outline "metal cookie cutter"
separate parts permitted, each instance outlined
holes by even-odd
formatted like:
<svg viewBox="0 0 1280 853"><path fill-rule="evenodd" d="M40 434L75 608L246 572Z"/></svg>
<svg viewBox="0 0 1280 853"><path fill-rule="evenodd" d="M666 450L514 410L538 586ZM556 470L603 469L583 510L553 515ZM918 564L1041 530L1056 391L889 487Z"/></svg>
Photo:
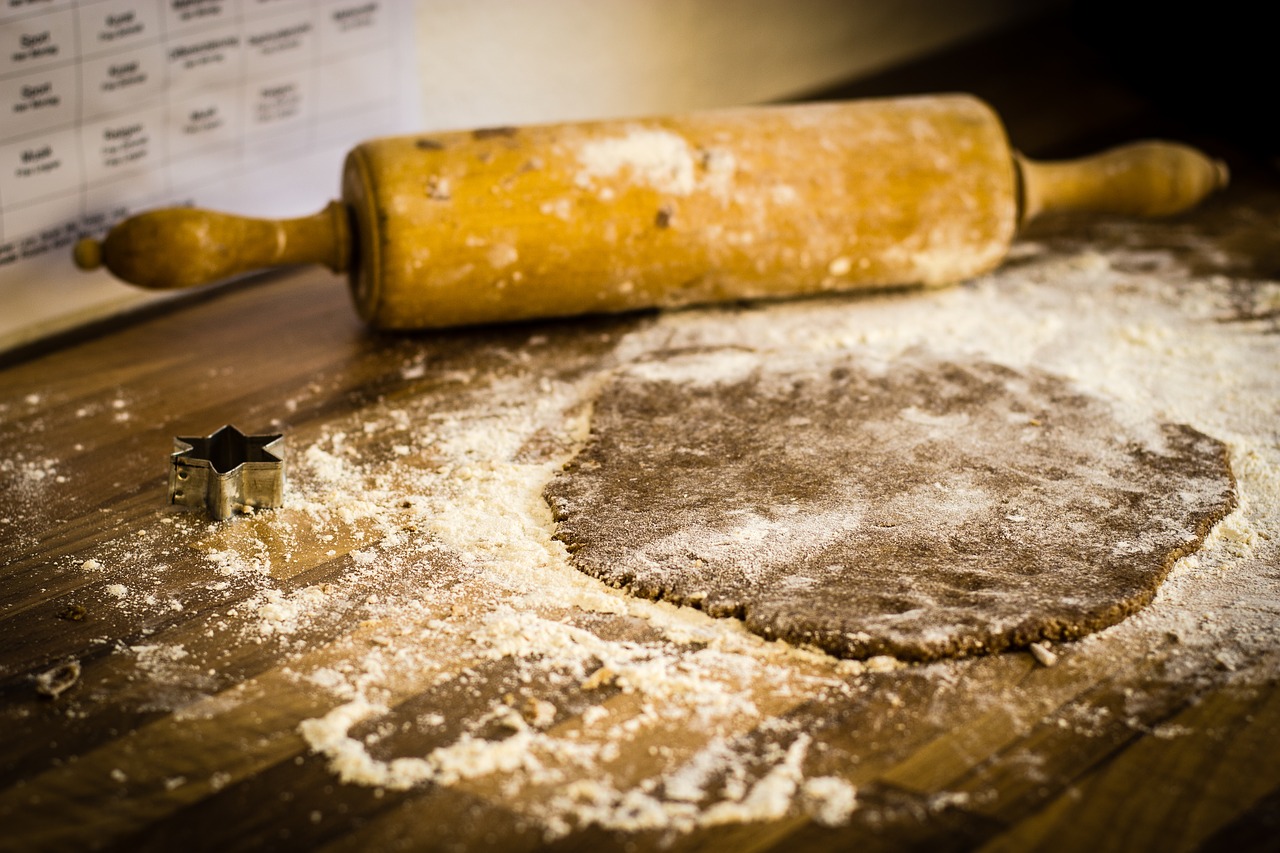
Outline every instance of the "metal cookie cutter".
<svg viewBox="0 0 1280 853"><path fill-rule="evenodd" d="M248 435L228 424L206 437L175 436L171 464L169 492L171 503L191 507L205 507L212 518L222 520L239 511L278 507L283 504L284 482L284 439L282 434Z"/></svg>

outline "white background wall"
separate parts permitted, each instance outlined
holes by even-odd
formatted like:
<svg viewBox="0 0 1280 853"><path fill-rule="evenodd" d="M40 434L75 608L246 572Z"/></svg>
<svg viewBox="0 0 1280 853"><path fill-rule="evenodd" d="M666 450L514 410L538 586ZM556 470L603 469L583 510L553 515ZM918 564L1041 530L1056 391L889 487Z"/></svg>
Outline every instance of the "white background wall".
<svg viewBox="0 0 1280 853"><path fill-rule="evenodd" d="M424 120L434 128L632 115L766 101L805 93L895 64L1060 5L1059 0L522 0L419 0L417 25Z"/></svg>

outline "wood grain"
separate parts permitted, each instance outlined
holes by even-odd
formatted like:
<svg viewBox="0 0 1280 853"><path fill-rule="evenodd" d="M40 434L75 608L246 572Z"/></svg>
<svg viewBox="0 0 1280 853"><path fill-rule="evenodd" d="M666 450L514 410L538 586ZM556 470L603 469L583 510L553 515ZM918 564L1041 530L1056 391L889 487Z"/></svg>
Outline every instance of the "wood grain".
<svg viewBox="0 0 1280 853"><path fill-rule="evenodd" d="M552 734L585 731L597 707L622 720L641 714L642 700L614 685L590 691L539 665L534 654L488 657L465 633L500 605L458 554L406 533L412 569L400 578L360 574L372 525L366 517L325 522L330 540L311 539L307 507L297 506L217 525L164 504L170 437L233 423L247 431L284 430L294 450L325 446L341 430L372 477L434 468L438 449L416 446L403 458L391 431L358 429L393 410L493 418L504 403L491 381L568 384L613 368L619 342L660 322L648 315L403 337L370 334L354 316L343 283L321 273L293 274L192 302L8 364L0 375L0 554L0 850L199 849L783 850L1270 849L1280 820L1280 665L1275 634L1237 632L1225 612L1215 624L1192 599L1160 605L1204 626L1196 642L1135 619L1096 641L1054 647L1060 662L1048 669L1022 653L850 674L814 657L755 647L752 655L781 654L775 673L763 666L734 686L763 710L725 723L732 752L758 776L770 751L806 735L805 777L835 776L858 787L858 807L843 826L825 827L795 808L770 821L671 831L619 832L586 825L552 839L530 812L557 784L505 791L501 775L399 790L342 783L324 756L312 753L297 727L342 701L303 676L414 648L399 632L441 622L423 666L389 667L379 689L387 711L352 728L375 759L425 755L510 696L536 688L553 701ZM1029 236L1053 256L1111 255L1123 272L1164 251L1201 276L1223 276L1221 322L1274 365L1276 335L1258 300L1275 277L1274 232L1280 189L1273 177L1255 172L1221 202L1170 227L1050 222ZM269 555L271 588L287 593L333 586L322 615L282 641L251 638L262 588L236 582L222 588L209 551L257 552ZM619 751L593 772L632 782L658 776L702 746L696 727L657 724L618 741ZM669 640L653 621L625 612L587 612L565 602L536 615L601 640L666 652L676 661L702 650L697 639ZM1224 580L1247 592L1253 620L1280 619L1277 567L1275 545L1263 541L1255 557ZM38 694L32 677L70 658L83 666L79 682L53 701ZM519 457L544 465L568 452L563 435L531 428ZM366 604L372 594L418 604L390 616ZM688 697L673 696L656 707L657 719ZM1172 301L1189 280L1173 276L1166 284ZM153 649L183 649L180 659L156 658ZM85 608L82 620L62 618L72 604ZM1013 123L1043 128L1034 111ZM132 588L122 600L107 589L116 582ZM565 784L591 774L570 767Z"/></svg>
<svg viewBox="0 0 1280 853"><path fill-rule="evenodd" d="M24 517L23 531L6 528L2 653L6 769L0 807L10 834L32 849L99 843L128 849L161 849L179 844L243 847L329 845L333 849L454 844L480 848L543 847L543 836L503 803L500 784L385 792L340 784L294 732L298 720L325 713L332 704L286 674L344 659L386 626L341 622L317 626L301 638L311 650L285 665L270 647L212 648L199 617L234 607L237 597L192 588L203 570L196 556L232 533L188 515L173 515L163 504L165 434L234 409L249 413L238 422L265 427L282 387L310 389L284 426L293 438L312 436L329 420L402 392L397 377L407 357L500 368L494 354L536 335L551 336L587 360L598 341L637 321L457 334L441 339L378 339L351 320L340 290L318 276L290 278L237 292L4 371L6 447L26 446L26 459L83 444L73 475L39 495L6 491L6 512ZM777 706L776 712L812 734L816 744L810 773L836 773L859 786L861 805L848 826L831 830L792 816L769 827L705 829L670 840L661 832L638 833L628 840L640 848L836 849L855 843L873 848L917 844L1004 849L1083 847L1109 837L1117 846L1173 845L1186 850L1241 823L1263 820L1278 786L1272 742L1280 691L1275 679L1240 689L1213 680L1171 681L1163 670L1181 651L1171 645L1134 651L1131 659L1073 653L1048 670L1019 653L963 663L959 684L941 694L930 666L871 675L852 698L835 692ZM182 611L128 613L108 607L99 581L69 565L130 534L170 544L170 573L155 594L183 596ZM123 689L135 664L114 645L153 641L183 645L210 674L191 697L157 696L146 683ZM474 670L480 693L433 689L420 680L404 684L388 719L406 723L427 709L482 706L518 685L509 666ZM170 359L163 370L115 372L110 382L75 365L101 365L109 353L148 353L174 322L194 330L204 358ZM296 335L279 370L271 359L278 341L221 324L229 316L272 318L290 304L306 304L315 335ZM281 570L277 580L289 587L317 584L351 569L350 558L315 547ZM34 695L29 676L67 657L85 666L80 686L54 704ZM86 407L109 413L114 399L129 399L126 421L52 417L19 402L35 392L63 413ZM622 842L621 836L588 828L552 844L556 850ZM389 754L420 754L434 743L411 731L379 746ZM655 742L638 739L619 760L644 777ZM272 539L272 523L266 515L242 521L234 535ZM642 624L596 616L592 630L639 636ZM558 701L568 726L590 703L625 700L604 694L574 708L572 690ZM193 383L201 389L193 415L173 405ZM83 602L88 614L82 623L57 618L68 602ZM762 748L773 736L747 730L738 749ZM1126 712L1138 695L1142 712Z"/></svg>

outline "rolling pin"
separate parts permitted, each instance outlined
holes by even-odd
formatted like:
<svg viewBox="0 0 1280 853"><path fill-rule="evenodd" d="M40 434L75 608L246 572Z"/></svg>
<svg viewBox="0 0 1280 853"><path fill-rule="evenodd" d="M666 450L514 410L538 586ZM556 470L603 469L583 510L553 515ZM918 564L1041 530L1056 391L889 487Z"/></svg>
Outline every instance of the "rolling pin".
<svg viewBox="0 0 1280 853"><path fill-rule="evenodd" d="M182 208L146 212L114 226L103 241L81 240L74 259L84 270L103 266L124 280L149 288L183 288L277 265L318 263L347 276L360 315L382 329L420 329L910 284L941 285L981 274L1000 264L1020 226L1045 211L1086 211L1155 216L1182 212L1227 181L1225 166L1188 147L1165 142L1142 142L1076 161L1039 164L1012 151L1000 119L984 102L967 95L945 95L721 110L671 117L481 130L386 138L364 142L347 154L342 175L342 200L309 217L275 221Z"/></svg>

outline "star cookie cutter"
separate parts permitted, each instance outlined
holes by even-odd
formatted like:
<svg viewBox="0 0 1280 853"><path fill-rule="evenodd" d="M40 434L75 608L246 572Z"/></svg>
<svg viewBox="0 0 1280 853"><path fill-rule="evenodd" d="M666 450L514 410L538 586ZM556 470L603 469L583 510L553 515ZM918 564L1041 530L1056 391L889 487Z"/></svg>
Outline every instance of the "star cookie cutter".
<svg viewBox="0 0 1280 853"><path fill-rule="evenodd" d="M238 512L252 512L257 509L278 507L283 504L284 482L284 438L282 434L246 435L234 426L227 425L207 436L181 436L174 439L169 485L170 503L193 508L204 507L213 519L222 520Z"/></svg>

